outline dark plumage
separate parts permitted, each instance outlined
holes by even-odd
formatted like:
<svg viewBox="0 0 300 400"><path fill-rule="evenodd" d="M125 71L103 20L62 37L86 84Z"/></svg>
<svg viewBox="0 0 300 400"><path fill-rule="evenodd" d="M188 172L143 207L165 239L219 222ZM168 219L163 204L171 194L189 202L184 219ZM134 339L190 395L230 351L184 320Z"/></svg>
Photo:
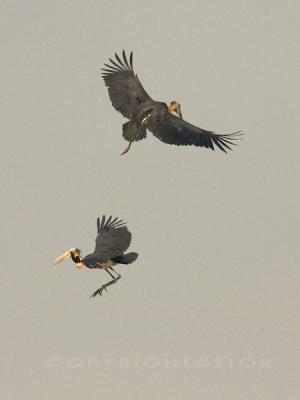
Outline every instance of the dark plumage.
<svg viewBox="0 0 300 400"><path fill-rule="evenodd" d="M105 216L103 216L101 222L99 218L97 220L97 233L95 251L83 258L82 262L89 268L101 268L101 263L111 260L118 260L118 263L126 264L126 258L123 253L128 249L131 242L132 234L128 230L124 222L116 218L112 220L111 216L106 220Z"/></svg>
<svg viewBox="0 0 300 400"><path fill-rule="evenodd" d="M125 254L131 242L131 234L123 221L116 218L112 219L111 215L107 220L104 215L101 220L97 218L97 233L95 251L81 259L80 252L77 248L70 249L55 260L55 263L60 262L69 257L71 257L73 261L78 268L87 267L93 269L97 268L105 270L113 279L109 282L105 284L99 289L92 294L92 298L98 294L102 294L103 290L115 283L121 278L121 275L115 271L112 267L117 264L129 264L137 260L138 254L133 252ZM116 276L115 277L112 273L113 271Z"/></svg>
<svg viewBox="0 0 300 400"><path fill-rule="evenodd" d="M231 150L231 146L236 145L235 141L240 138L240 132L220 135L197 127L183 120L182 118L180 105L176 102L172 102L169 107L165 103L152 100L143 87L133 69L133 57L131 52L128 62L124 49L121 58L115 53L116 60L109 59L110 64L105 64L102 75L108 90L109 96L113 106L118 111L126 118L130 120L123 125L123 137L129 142L129 146L122 154L128 151L132 142L146 138L146 128L164 143L177 145L192 145L213 149L215 145L224 152ZM179 116L172 114L174 110Z"/></svg>

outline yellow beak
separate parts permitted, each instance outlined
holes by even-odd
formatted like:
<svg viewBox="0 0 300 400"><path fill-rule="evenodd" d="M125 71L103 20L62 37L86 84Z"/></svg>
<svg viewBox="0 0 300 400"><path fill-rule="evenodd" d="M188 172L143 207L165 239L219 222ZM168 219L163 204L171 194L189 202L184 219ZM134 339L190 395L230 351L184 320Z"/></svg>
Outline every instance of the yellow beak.
<svg viewBox="0 0 300 400"><path fill-rule="evenodd" d="M69 250L54 260L54 264L56 264L70 257L71 257L71 251Z"/></svg>
<svg viewBox="0 0 300 400"><path fill-rule="evenodd" d="M179 103L177 106L177 109L175 110L179 117L180 118L182 119L181 105Z"/></svg>

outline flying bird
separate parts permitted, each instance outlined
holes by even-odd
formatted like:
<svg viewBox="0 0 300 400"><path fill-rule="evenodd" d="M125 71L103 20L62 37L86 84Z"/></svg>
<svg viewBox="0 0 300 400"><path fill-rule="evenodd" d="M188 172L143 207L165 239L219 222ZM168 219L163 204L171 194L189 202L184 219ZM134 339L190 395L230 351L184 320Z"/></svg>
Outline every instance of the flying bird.
<svg viewBox="0 0 300 400"><path fill-rule="evenodd" d="M240 131L229 134L219 134L199 128L189 123L182 119L181 107L178 102L172 101L168 107L167 103L154 101L145 90L133 69L133 55L131 51L129 61L123 49L122 60L115 52L115 60L109 58L110 64L105 63L105 68L102 68L102 76L108 89L109 96L112 104L116 110L130 120L122 125L123 136L129 143L128 147L124 150L122 154L128 153L132 143L146 138L147 129L163 142L176 145L191 145L213 149L216 146L225 153L234 145L236 140L240 139Z"/></svg>
<svg viewBox="0 0 300 400"><path fill-rule="evenodd" d="M107 290L106 288L111 285L116 283L121 277L119 273L115 271L113 267L117 264L132 264L137 258L139 254L132 252L125 254L131 242L132 235L128 230L124 221L117 218L112 219L111 215L107 220L104 215L101 220L97 218L97 229L96 246L93 253L81 258L80 250L76 248L72 248L54 260L55 264L71 257L77 268L81 268L85 267L93 269L103 269L111 276L112 280L103 285L92 294L91 297L95 297L97 295L102 295L103 290Z"/></svg>

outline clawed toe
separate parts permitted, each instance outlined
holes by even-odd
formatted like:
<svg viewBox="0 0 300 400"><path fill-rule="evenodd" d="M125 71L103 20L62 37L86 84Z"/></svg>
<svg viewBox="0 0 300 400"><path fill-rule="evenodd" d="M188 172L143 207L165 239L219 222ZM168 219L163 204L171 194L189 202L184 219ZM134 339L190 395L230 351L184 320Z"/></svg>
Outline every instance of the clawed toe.
<svg viewBox="0 0 300 400"><path fill-rule="evenodd" d="M93 298L98 295L102 296L102 293L105 288L105 291L107 291L107 288L104 286L94 292L90 297L91 298Z"/></svg>

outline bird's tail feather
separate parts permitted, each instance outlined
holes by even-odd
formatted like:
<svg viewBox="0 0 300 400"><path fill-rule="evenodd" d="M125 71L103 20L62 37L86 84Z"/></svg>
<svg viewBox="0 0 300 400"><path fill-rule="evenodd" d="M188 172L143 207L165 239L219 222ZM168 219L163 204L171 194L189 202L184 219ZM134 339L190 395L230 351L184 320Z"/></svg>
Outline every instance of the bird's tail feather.
<svg viewBox="0 0 300 400"><path fill-rule="evenodd" d="M124 139L130 142L134 141L138 141L143 139L146 138L146 128L140 125L139 125L134 121L129 121L122 125L123 135Z"/></svg>
<svg viewBox="0 0 300 400"><path fill-rule="evenodd" d="M132 252L121 256L119 256L112 258L112 262L113 261L120 264L130 264L134 262L138 257L138 254L134 252Z"/></svg>

